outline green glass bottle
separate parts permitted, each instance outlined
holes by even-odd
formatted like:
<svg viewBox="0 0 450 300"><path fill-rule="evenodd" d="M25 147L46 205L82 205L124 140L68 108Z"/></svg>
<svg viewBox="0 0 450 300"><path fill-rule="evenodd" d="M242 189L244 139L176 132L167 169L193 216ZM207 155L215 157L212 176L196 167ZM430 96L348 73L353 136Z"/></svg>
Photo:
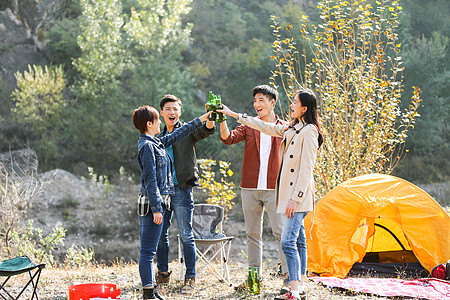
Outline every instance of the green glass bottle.
<svg viewBox="0 0 450 300"><path fill-rule="evenodd" d="M254 278L253 291L254 294L260 294L260 278L258 274L258 270L255 266L253 273Z"/></svg>
<svg viewBox="0 0 450 300"><path fill-rule="evenodd" d="M253 273L252 268L250 265L248 271L247 284L247 288L249 293L253 293Z"/></svg>
<svg viewBox="0 0 450 300"><path fill-rule="evenodd" d="M211 121L215 121L217 117L215 101L215 95L211 92L213 91L209 91L207 107L207 111L214 111L209 115L208 119Z"/></svg>

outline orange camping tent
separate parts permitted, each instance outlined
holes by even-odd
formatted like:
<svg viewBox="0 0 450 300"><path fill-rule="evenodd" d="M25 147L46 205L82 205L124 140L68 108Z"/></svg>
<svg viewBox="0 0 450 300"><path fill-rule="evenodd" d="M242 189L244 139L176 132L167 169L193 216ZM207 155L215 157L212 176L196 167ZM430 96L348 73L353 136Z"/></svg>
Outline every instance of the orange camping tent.
<svg viewBox="0 0 450 300"><path fill-rule="evenodd" d="M316 206L313 220L313 212L309 213L305 219L308 253L308 270L325 276L345 277L356 262L362 262L364 258L375 255L380 262L418 262L429 272L438 264L447 262L450 258L450 217L436 201L428 194L417 186L402 179L393 176L380 174L368 174L350 179L337 186L321 199Z"/></svg>

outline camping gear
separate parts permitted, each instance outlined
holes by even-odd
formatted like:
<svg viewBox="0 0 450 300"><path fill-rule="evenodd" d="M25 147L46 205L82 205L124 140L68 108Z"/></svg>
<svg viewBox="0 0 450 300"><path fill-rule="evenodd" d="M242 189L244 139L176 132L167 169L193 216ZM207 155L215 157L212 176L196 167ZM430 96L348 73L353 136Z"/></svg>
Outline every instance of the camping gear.
<svg viewBox="0 0 450 300"><path fill-rule="evenodd" d="M308 271L325 276L345 277L356 263L371 263L375 265L385 266L389 263L398 265L400 269L392 268L392 276L406 264L419 263L430 273L435 266L450 259L450 217L434 199L423 190L411 183L393 176L380 174L369 174L350 179L340 184L333 189L318 202L315 208L315 212L310 212L305 220L308 250ZM372 272L376 274L376 268L370 268Z"/></svg>
<svg viewBox="0 0 450 300"><path fill-rule="evenodd" d="M19 299L20 297L30 284L32 289L32 295L31 299L34 299L34 296L38 300L37 288L42 269L45 268L45 264L35 264L26 256L21 256L7 260L5 260L0 262L0 276L7 277L0 285L0 297L3 299ZM6 284L12 276L18 275L27 272L29 275L29 279L18 295L14 297L6 288ZM34 273L33 275L32 270Z"/></svg>
<svg viewBox="0 0 450 300"><path fill-rule="evenodd" d="M117 288L115 284L91 283L88 284L84 284L74 285L69 286L68 290L69 292L68 300L80 300L101 299L121 299L117 298L120 294L121 290Z"/></svg>
<svg viewBox="0 0 450 300"><path fill-rule="evenodd" d="M450 282L450 261L444 264L440 264L432 269L431 276L435 278L446 280L449 280Z"/></svg>
<svg viewBox="0 0 450 300"><path fill-rule="evenodd" d="M197 277L204 270L208 270L207 276L213 275L220 280L230 284L228 266L228 260L232 242L234 237L225 235L223 231L224 211L222 206L211 204L195 204L193 212L192 225L195 243L195 247L197 259L196 264L196 269ZM178 234L178 257L179 281L184 272L184 254L182 250L182 244L180 236ZM220 270L214 265L214 260L218 259L220 264Z"/></svg>

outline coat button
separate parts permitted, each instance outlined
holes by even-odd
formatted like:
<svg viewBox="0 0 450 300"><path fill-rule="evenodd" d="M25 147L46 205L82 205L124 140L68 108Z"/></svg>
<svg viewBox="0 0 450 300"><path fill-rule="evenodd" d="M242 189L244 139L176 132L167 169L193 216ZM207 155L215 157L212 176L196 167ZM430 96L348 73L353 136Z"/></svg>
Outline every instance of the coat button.
<svg viewBox="0 0 450 300"><path fill-rule="evenodd" d="M294 141L293 142L292 140L291 145L294 145Z"/></svg>
<svg viewBox="0 0 450 300"><path fill-rule="evenodd" d="M294 185L293 184L293 182L290 182L290 186Z"/></svg>
<svg viewBox="0 0 450 300"><path fill-rule="evenodd" d="M300 130L298 130L297 129L296 134L299 134L300 132Z"/></svg>
<svg viewBox="0 0 450 300"><path fill-rule="evenodd" d="M290 158L293 158L293 155L291 153Z"/></svg>
<svg viewBox="0 0 450 300"><path fill-rule="evenodd" d="M292 172L294 172L294 169L289 170Z"/></svg>

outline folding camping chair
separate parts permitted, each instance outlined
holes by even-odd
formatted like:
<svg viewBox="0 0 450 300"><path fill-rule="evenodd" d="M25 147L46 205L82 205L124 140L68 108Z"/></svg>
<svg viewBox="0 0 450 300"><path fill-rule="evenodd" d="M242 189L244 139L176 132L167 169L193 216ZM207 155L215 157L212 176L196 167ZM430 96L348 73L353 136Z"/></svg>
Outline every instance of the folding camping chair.
<svg viewBox="0 0 450 300"><path fill-rule="evenodd" d="M197 261L196 272L198 276L205 268L210 270L219 280L224 281L229 285L228 259L232 241L235 237L229 237L224 234L222 226L224 215L224 211L221 206L209 204L195 204L194 208L192 224L196 248ZM184 273L184 256L182 250L182 244L180 236L178 234L178 246L179 278L180 281ZM220 272L213 263L217 256L220 260Z"/></svg>
<svg viewBox="0 0 450 300"><path fill-rule="evenodd" d="M31 260L26 256L18 257L0 262L0 276L7 277L4 282L0 284L0 297L6 300L10 299L17 300L31 283L32 288L33 292L31 299L34 299L35 295L37 300L39 299L36 291L42 269L45 267L45 264L39 264L37 265L31 262ZM11 293L6 290L6 284L11 277L20 274L28 272L30 278L26 284L20 292L16 297L12 296ZM37 269L33 275L32 272L33 269Z"/></svg>

